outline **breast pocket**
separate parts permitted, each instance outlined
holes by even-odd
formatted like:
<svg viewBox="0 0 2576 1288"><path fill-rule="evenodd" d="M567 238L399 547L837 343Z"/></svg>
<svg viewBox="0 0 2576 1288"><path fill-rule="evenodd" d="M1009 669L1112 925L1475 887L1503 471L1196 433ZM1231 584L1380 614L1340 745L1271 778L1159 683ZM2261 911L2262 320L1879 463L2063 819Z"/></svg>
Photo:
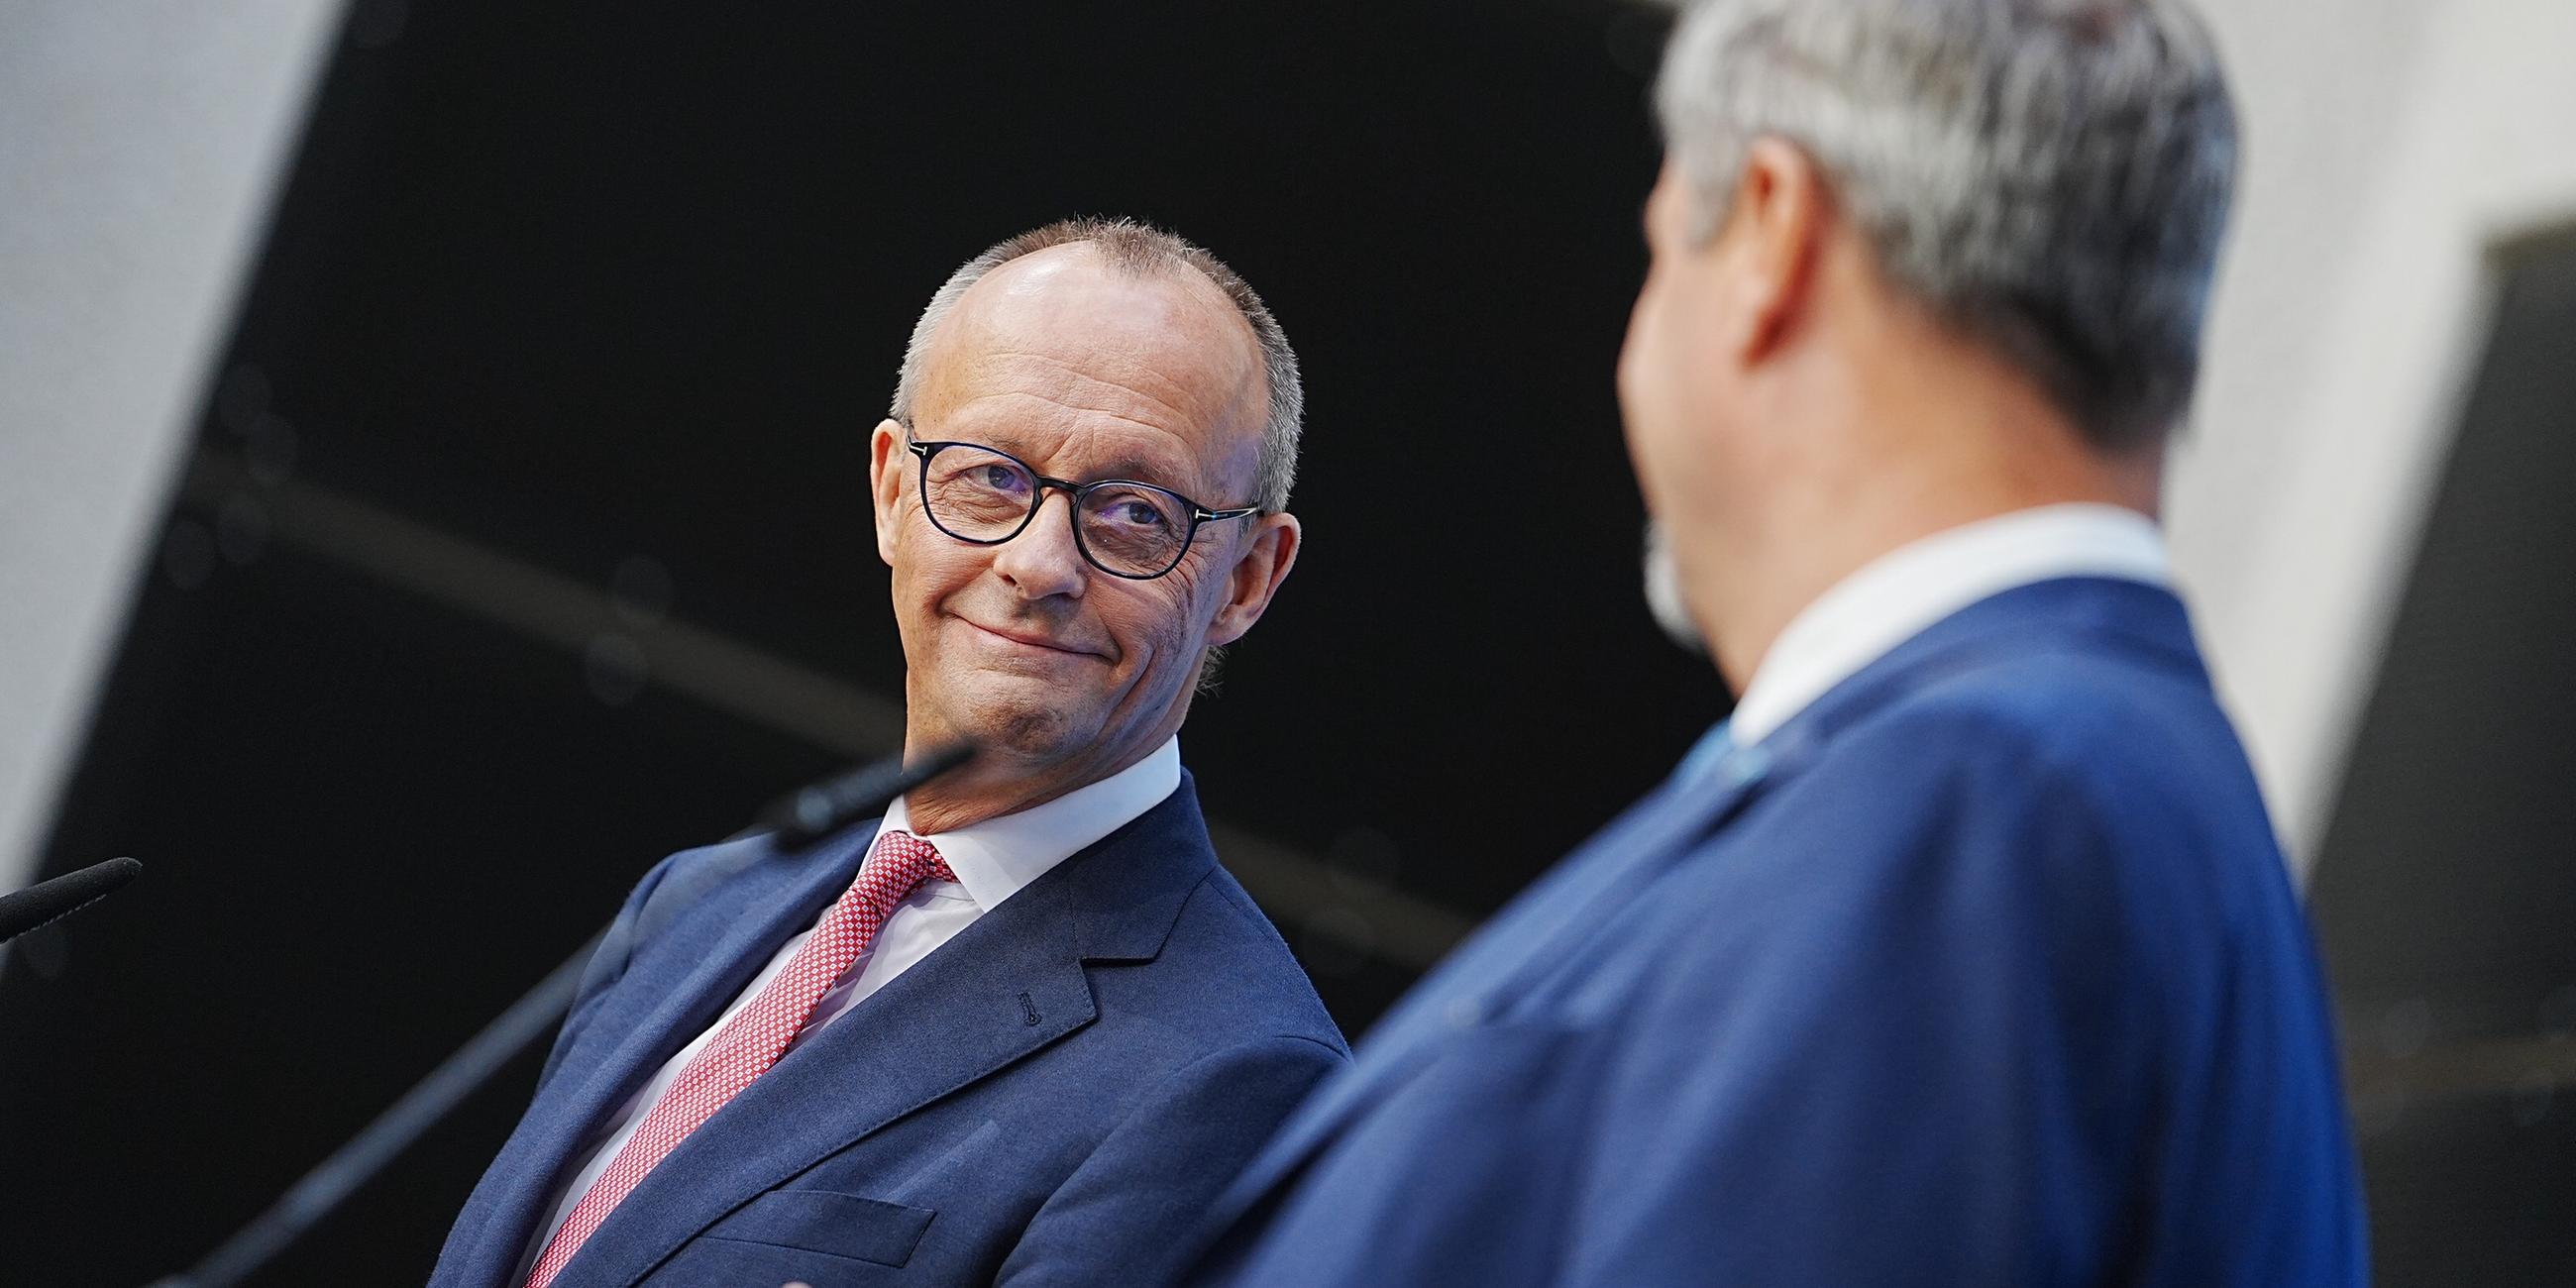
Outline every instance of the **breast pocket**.
<svg viewBox="0 0 2576 1288"><path fill-rule="evenodd" d="M935 1215L931 1210L831 1191L787 1189L764 1194L705 1231L700 1239L718 1239L797 1251L818 1252L887 1267L906 1265Z"/></svg>

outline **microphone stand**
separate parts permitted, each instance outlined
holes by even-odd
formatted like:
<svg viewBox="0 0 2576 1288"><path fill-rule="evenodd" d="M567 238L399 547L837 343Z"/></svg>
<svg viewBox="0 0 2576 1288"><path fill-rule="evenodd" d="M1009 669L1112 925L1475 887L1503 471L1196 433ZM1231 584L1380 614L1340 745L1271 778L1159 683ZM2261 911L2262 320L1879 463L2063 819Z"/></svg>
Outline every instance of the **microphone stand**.
<svg viewBox="0 0 2576 1288"><path fill-rule="evenodd" d="M571 1005L585 966L606 932L604 928L340 1148L295 1183L275 1203L184 1274L158 1280L154 1288L227 1288L242 1282L298 1240L508 1064L520 1051L552 1032Z"/></svg>
<svg viewBox="0 0 2576 1288"><path fill-rule="evenodd" d="M186 1272L156 1281L152 1288L235 1288L294 1244L533 1043L552 1033L573 1003L583 971L607 932L605 927L351 1139L295 1183L269 1207ZM770 830L781 849L800 846L884 810L895 798L973 758L974 748L960 743L907 764L898 757L868 765L795 792L763 811L761 824L740 835Z"/></svg>

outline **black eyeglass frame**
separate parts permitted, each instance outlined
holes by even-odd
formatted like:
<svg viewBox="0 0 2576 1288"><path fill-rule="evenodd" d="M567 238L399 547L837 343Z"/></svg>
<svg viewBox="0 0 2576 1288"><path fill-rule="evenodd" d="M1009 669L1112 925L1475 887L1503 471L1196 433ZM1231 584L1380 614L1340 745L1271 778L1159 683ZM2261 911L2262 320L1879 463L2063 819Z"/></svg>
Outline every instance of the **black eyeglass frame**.
<svg viewBox="0 0 2576 1288"><path fill-rule="evenodd" d="M920 459L916 488L925 518L942 534L959 541L984 546L1004 544L1022 534L1041 510L1049 488L1063 492L1068 496L1067 512L1077 550L1087 564L1107 575L1128 580L1154 580L1170 574L1186 557L1201 525L1262 514L1261 506L1212 510L1171 489L1138 480L1111 478L1082 483L1046 476L1012 454L984 444L961 440L917 441L906 435L905 448ZM983 538L963 536L944 525L928 503L928 470L932 456L949 447L968 447L1000 457L1024 471L1033 480L1032 503L1018 524L1002 536ZM1082 502L1091 493L1113 486L1141 489L1167 496L1180 503L1192 519L1170 563L1153 573L1130 573L1107 566L1089 550L1080 521Z"/></svg>

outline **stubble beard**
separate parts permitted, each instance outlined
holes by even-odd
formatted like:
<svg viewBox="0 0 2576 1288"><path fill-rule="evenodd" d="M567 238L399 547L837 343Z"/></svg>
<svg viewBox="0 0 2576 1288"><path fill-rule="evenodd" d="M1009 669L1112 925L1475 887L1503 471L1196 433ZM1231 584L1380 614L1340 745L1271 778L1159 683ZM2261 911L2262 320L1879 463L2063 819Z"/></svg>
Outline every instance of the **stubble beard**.
<svg viewBox="0 0 2576 1288"><path fill-rule="evenodd" d="M1674 644L1697 656L1708 656L1708 646L1689 610L1668 535L1658 521L1650 518L1645 528L1643 562L1644 598L1657 625Z"/></svg>

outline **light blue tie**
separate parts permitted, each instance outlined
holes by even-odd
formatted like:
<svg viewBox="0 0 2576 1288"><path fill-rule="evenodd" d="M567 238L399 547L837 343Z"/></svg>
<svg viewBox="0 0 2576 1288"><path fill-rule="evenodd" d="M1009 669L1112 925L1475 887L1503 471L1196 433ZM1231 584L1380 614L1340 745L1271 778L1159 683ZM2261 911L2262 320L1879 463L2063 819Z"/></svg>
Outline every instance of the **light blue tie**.
<svg viewBox="0 0 2576 1288"><path fill-rule="evenodd" d="M1695 784L1710 779L1724 760L1737 749L1731 733L1731 718L1716 723L1697 741L1679 764L1673 775L1676 781Z"/></svg>

